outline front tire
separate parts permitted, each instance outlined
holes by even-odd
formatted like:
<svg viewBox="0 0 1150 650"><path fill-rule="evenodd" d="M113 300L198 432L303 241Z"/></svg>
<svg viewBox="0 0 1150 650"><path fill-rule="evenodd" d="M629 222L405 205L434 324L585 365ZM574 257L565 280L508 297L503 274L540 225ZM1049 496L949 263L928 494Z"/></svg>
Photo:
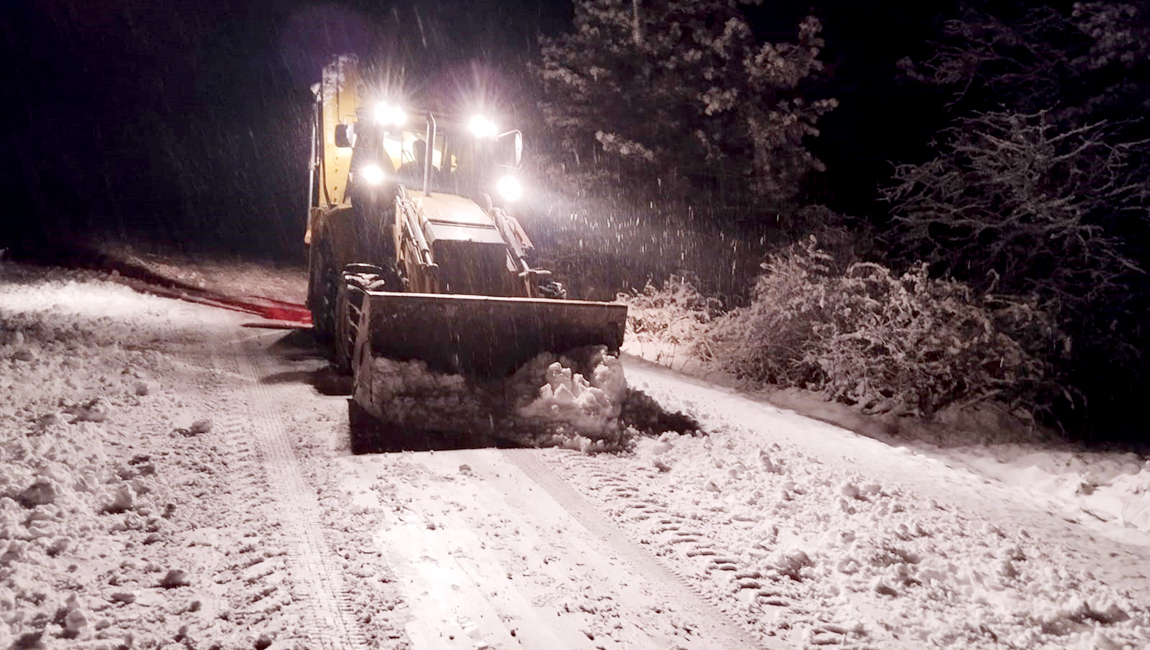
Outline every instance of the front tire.
<svg viewBox="0 0 1150 650"><path fill-rule="evenodd" d="M355 285L346 274L339 288L337 304L338 321L336 327L334 342L334 365L337 372L344 375L352 375L352 357L358 333L359 316L364 295L362 289Z"/></svg>
<svg viewBox="0 0 1150 650"><path fill-rule="evenodd" d="M384 278L384 270L378 267L361 264L354 264L347 267L342 275L338 296L336 313L338 319L336 324L334 361L337 371L343 374L353 374L353 357L359 334L360 319L367 290L381 290L390 288Z"/></svg>

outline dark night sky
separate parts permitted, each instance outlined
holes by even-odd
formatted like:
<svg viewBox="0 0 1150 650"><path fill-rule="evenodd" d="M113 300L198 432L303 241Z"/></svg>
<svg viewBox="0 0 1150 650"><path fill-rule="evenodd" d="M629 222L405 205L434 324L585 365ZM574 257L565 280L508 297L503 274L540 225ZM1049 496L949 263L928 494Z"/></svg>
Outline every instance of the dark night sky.
<svg viewBox="0 0 1150 650"><path fill-rule="evenodd" d="M85 237L91 231L155 237L231 249L252 248L264 254L301 255L309 87L329 54L353 50L369 60L386 60L411 80L425 78L464 84L482 77L513 101L527 79L524 64L534 52L537 32L554 33L570 27L571 4L534 0L454 0L433 3L327 2L252 0L158 3L141 0L16 0L0 18L6 96L4 141L8 212L1 242L41 235ZM828 72L818 92L840 97L841 108L824 122L823 136L813 146L830 167L814 197L851 212L869 211L875 182L890 169L886 161L919 153L943 115L926 110L921 91L898 83L893 61L920 51L942 5L909 9L896 4L776 2L748 10L755 27L765 38L791 40L799 18L810 11L824 19Z"/></svg>

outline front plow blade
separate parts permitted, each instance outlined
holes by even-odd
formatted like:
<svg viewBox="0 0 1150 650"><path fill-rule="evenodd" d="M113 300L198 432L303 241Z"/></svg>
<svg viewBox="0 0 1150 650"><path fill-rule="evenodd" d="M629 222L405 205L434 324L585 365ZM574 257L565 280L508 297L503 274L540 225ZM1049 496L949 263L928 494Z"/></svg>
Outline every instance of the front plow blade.
<svg viewBox="0 0 1150 650"><path fill-rule="evenodd" d="M558 353L583 346L602 345L615 352L620 348L624 336L627 308L624 304L563 300L494 297L468 295L377 292L368 291L365 298L361 323L366 324L370 357L385 357L397 360L422 360L435 371L493 378L505 377L539 354L548 351Z"/></svg>

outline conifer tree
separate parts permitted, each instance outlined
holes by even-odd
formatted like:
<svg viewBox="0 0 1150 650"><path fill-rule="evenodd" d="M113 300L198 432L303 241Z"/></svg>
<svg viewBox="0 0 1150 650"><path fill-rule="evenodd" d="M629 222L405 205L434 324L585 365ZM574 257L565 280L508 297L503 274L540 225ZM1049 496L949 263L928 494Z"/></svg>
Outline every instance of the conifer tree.
<svg viewBox="0 0 1150 650"><path fill-rule="evenodd" d="M585 187L620 187L627 191L684 197L693 194L756 196L760 205L783 206L797 195L805 176L824 167L804 146L804 138L818 134L817 120L836 105L835 99L806 100L801 84L820 72L821 24L814 16L802 20L794 43L758 43L736 0L673 0L657 3L640 0L578 0L575 5L575 31L542 40L542 61L532 69L543 90L541 109L554 141L553 159Z"/></svg>

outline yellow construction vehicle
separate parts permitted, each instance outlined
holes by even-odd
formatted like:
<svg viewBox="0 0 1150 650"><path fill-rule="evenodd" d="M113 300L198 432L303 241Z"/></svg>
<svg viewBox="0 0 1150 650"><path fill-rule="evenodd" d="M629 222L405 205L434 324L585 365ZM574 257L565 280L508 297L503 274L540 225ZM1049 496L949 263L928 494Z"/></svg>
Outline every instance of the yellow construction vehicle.
<svg viewBox="0 0 1150 650"><path fill-rule="evenodd" d="M504 377L542 352L560 352L584 346L621 347L627 308L620 304L571 300L547 272L530 265L532 243L509 210L523 190L516 176L522 158L523 138L518 130L503 131L483 116L460 117L405 108L396 97L380 96L361 75L355 56L335 57L323 70L322 82L313 87L315 100L306 242L309 254L308 301L316 337L330 346L336 367L353 374L357 385L369 381L373 358L424 361L432 371L489 379ZM377 418L387 405L360 403Z"/></svg>

